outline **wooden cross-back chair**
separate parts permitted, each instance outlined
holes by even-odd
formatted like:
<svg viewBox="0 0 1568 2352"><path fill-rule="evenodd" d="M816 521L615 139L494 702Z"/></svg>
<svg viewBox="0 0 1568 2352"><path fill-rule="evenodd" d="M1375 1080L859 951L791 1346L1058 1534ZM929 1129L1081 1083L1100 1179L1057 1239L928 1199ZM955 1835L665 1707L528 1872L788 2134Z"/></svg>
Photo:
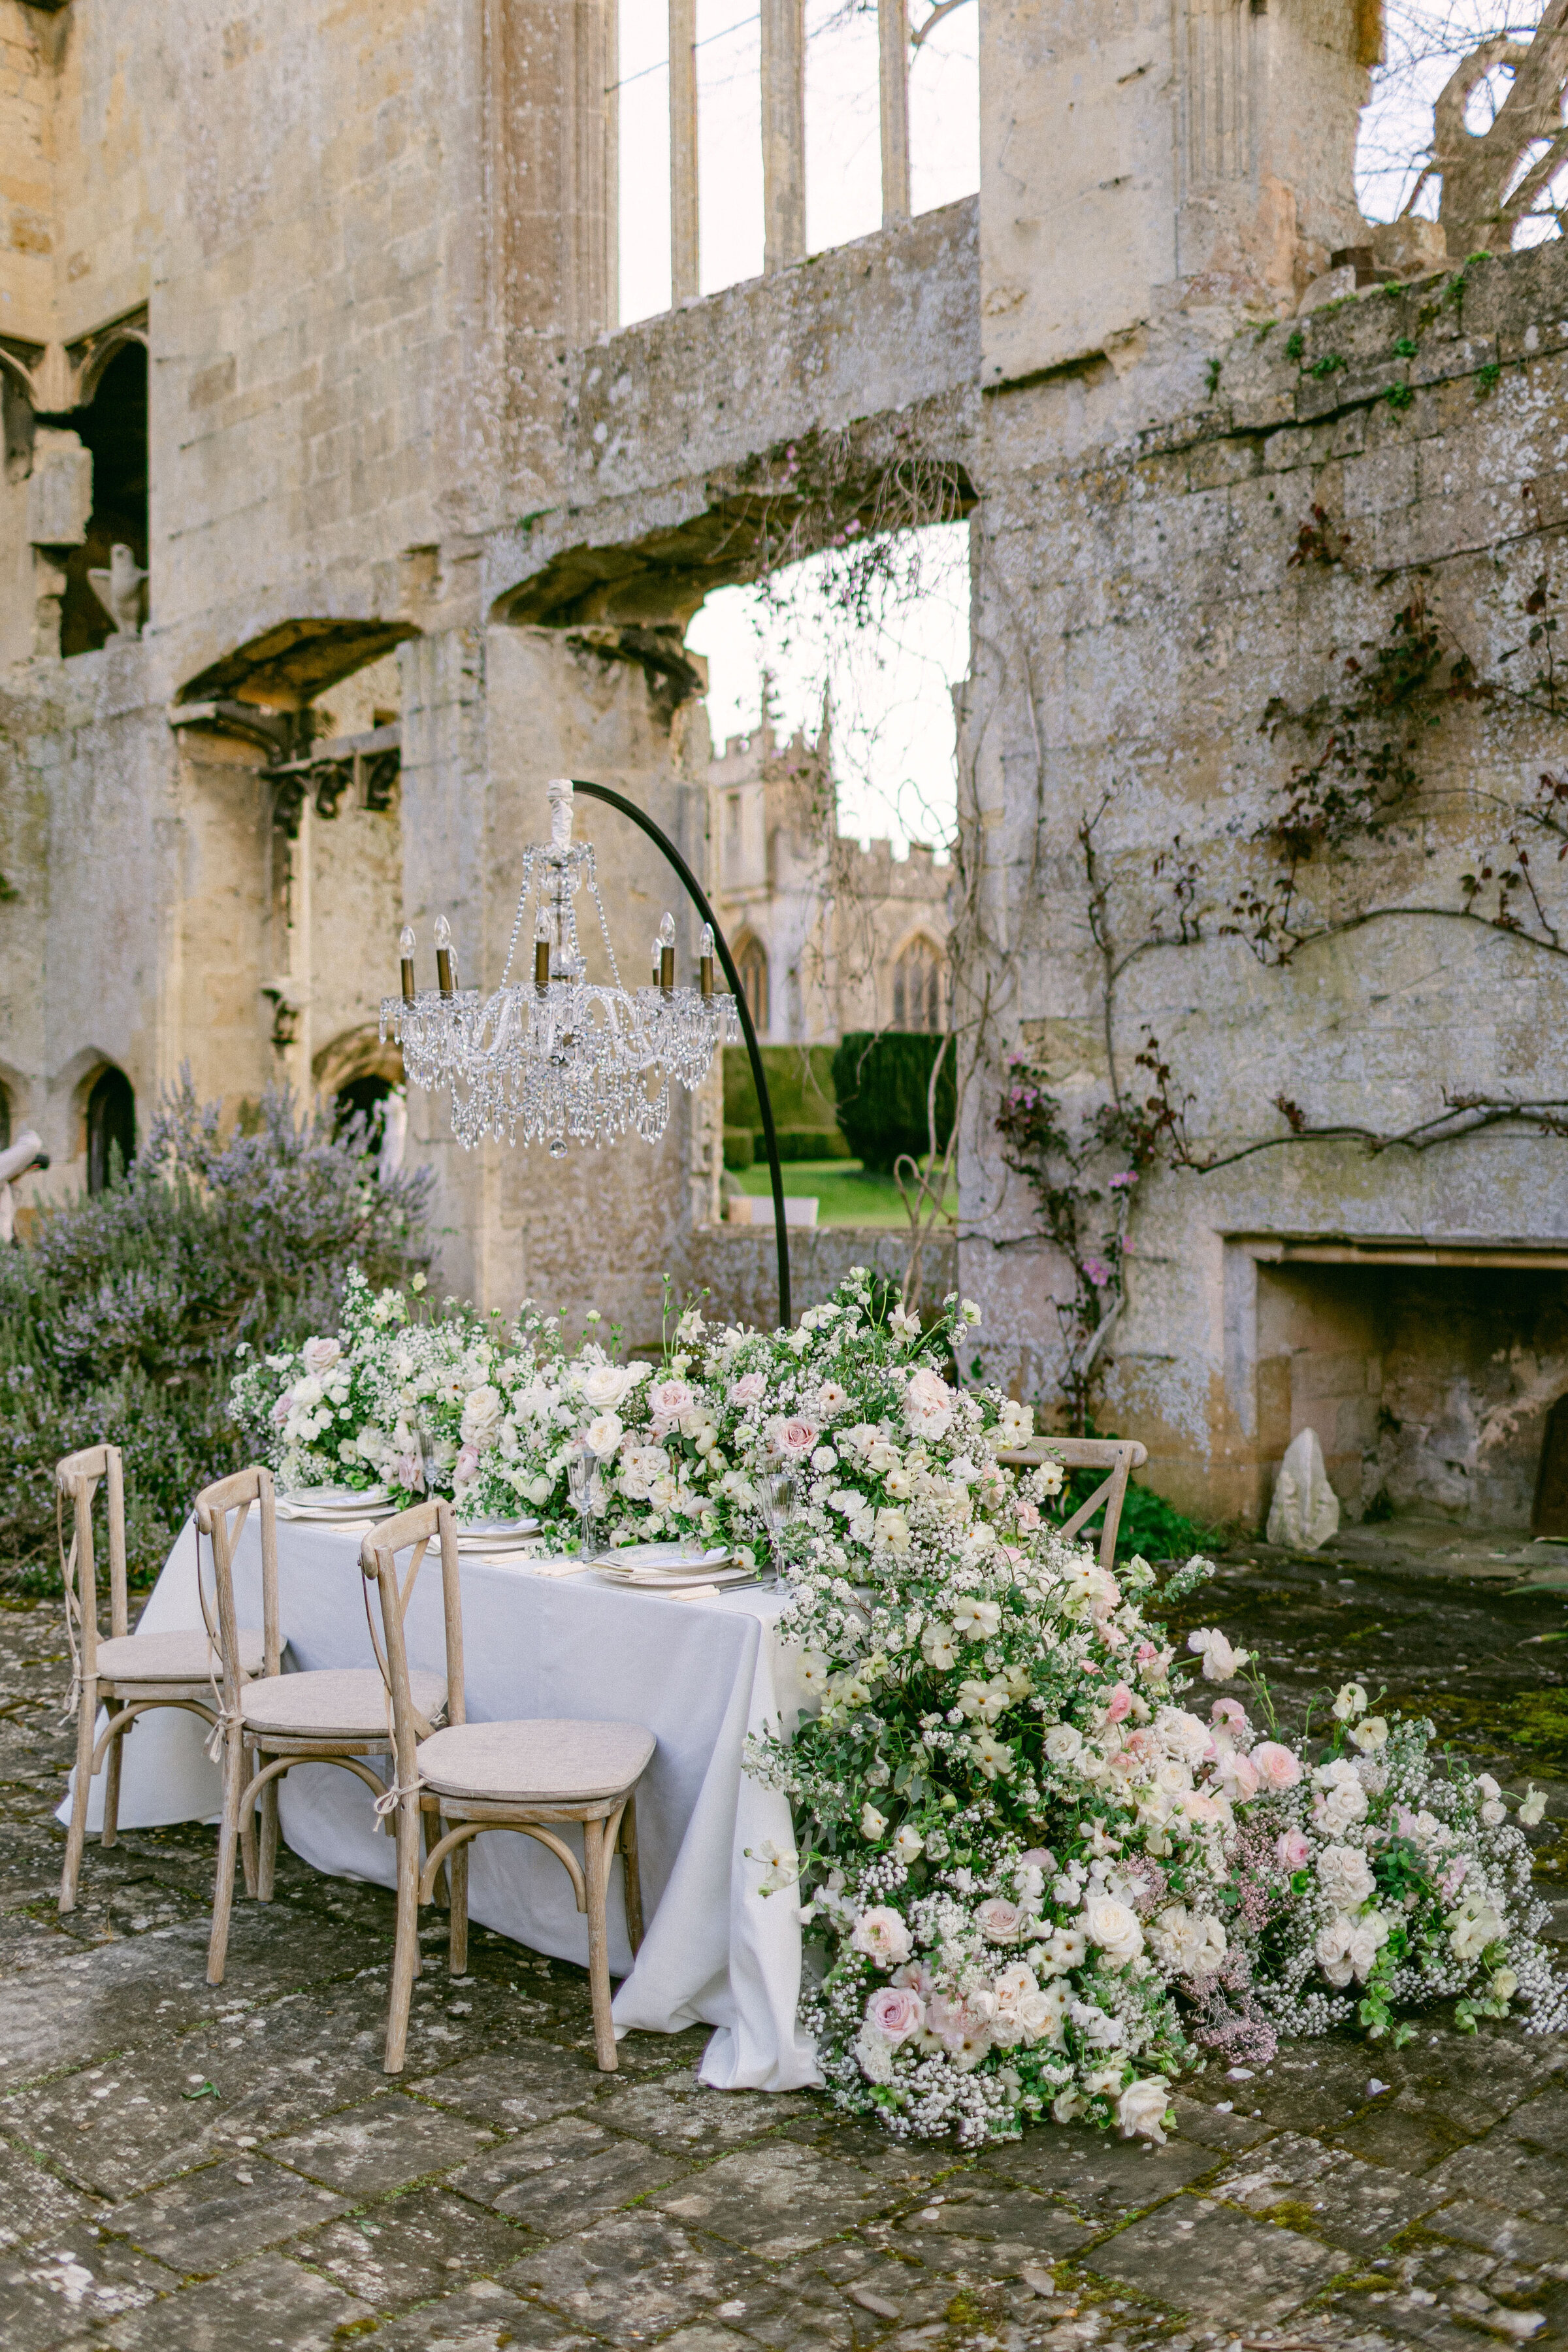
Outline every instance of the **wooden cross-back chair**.
<svg viewBox="0 0 1568 2352"><path fill-rule="evenodd" d="M1037 1437L1023 1448L1002 1452L996 1458L1004 1465L1030 1469L1055 1458L1067 1469L1104 1470L1108 1475L1088 1499L1055 1532L1064 1540L1069 1540L1084 1528L1102 1502L1106 1507L1099 1554L1101 1566L1110 1570L1114 1565L1117 1536L1131 1472L1147 1463L1147 1449L1138 1441L1082 1439L1053 1436Z"/></svg>
<svg viewBox="0 0 1568 2352"><path fill-rule="evenodd" d="M600 2070L615 2072L617 2063L611 2004L606 1916L608 1873L616 1851L622 1854L626 1927L634 1956L643 1937L634 1792L658 1742L643 1726L616 1722L534 1719L468 1724L463 1700L463 1637L459 1564L450 1505L442 1499L416 1507L366 1532L360 1553L363 1575L377 1590L395 1741L395 1780L383 1803L395 1814L398 1913L384 2069L397 2074L404 2063L412 1987L418 1970L418 1906L431 1901L443 1863L450 1869L449 1962L454 1974L467 1967L467 1847L475 1836L497 1829L531 1836L554 1853L570 1876L579 1913L586 1913L595 2052ZM433 1539L440 1544L448 1706L447 1727L435 1729L422 1712L405 1643L405 1619L422 1561ZM421 1866L421 1822L433 1817L438 1833ZM580 1824L584 1850L581 1863L560 1829ZM411 1553L407 1574L399 1580L397 1557Z"/></svg>
<svg viewBox="0 0 1568 2352"><path fill-rule="evenodd" d="M160 1706L191 1711L211 1724L217 1720L222 1667L210 1613L205 1630L132 1635L129 1627L122 1459L119 1448L102 1444L65 1456L56 1465L58 1511L69 1500L75 1516L68 1551L60 1528L61 1570L74 1678L67 1712L76 1709L78 1726L77 1767L58 1906L63 1914L75 1909L92 1780L105 1769L102 1846L117 1843L122 1741L142 1715ZM110 1638L100 1640L92 1503L100 1482L105 1490L110 1580ZM259 1671L263 1658L263 1635L245 1629L234 1635L237 1668L241 1676ZM107 1708L108 1721L100 1735L96 1728L100 1704ZM247 1853L247 1871L254 1871L254 1849Z"/></svg>
<svg viewBox="0 0 1568 2352"><path fill-rule="evenodd" d="M244 1861L247 1890L263 1902L273 1899L279 1833L278 1782L300 1761L333 1763L358 1776L379 1801L385 1787L368 1759L391 1757L394 1746L384 1678L377 1667L319 1669L282 1673L273 1486L269 1472L255 1465L205 1488L196 1500L196 1528L211 1540L217 1600L219 1651L226 1665L220 1729L224 1781L207 1974L214 1985L224 1979L232 1910L237 1851ZM251 1504L260 1508L264 1671L253 1678L226 1671L237 1650L234 1557ZM439 1719L447 1698L441 1676L420 1673L413 1677L420 1706L431 1720ZM247 1849L258 1798L261 1810L260 1850L252 1867Z"/></svg>

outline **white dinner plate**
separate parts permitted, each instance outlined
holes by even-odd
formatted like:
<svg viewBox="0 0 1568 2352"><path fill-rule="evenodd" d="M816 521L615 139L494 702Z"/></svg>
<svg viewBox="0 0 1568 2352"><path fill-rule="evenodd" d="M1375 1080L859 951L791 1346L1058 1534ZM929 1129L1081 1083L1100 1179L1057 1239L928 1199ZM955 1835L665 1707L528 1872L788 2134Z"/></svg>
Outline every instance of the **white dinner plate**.
<svg viewBox="0 0 1568 2352"><path fill-rule="evenodd" d="M329 1518L371 1515L385 1510L392 1498L384 1486L359 1491L342 1487L322 1487L293 1490L278 1497L279 1504L290 1517Z"/></svg>
<svg viewBox="0 0 1568 2352"><path fill-rule="evenodd" d="M602 1563L627 1571L636 1569L650 1574L708 1572L733 1559L733 1552L725 1546L700 1550L691 1545L673 1542L637 1544L610 1547L601 1557Z"/></svg>
<svg viewBox="0 0 1568 2352"><path fill-rule="evenodd" d="M698 1567L655 1576L640 1575L606 1566L601 1562L595 1572L618 1589L674 1595L698 1586L723 1587L754 1581L756 1572L742 1564L731 1568L708 1569Z"/></svg>

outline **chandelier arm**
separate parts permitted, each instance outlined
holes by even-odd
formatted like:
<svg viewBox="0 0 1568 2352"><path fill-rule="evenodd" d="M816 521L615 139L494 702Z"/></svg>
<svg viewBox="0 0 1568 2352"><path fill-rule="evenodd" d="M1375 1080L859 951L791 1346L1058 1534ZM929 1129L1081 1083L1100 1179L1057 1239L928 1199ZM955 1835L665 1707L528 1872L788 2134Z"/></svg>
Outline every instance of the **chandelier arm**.
<svg viewBox="0 0 1568 2352"><path fill-rule="evenodd" d="M780 1326L787 1329L792 1322L789 1257L781 1165L769 1091L753 1022L734 961L721 929L703 890L679 850L658 825L632 801L608 787L574 777L573 791L608 804L633 823L654 843L679 877L704 922L711 929L720 962L731 987L747 1049L761 1114L773 1191L777 1255Z"/></svg>

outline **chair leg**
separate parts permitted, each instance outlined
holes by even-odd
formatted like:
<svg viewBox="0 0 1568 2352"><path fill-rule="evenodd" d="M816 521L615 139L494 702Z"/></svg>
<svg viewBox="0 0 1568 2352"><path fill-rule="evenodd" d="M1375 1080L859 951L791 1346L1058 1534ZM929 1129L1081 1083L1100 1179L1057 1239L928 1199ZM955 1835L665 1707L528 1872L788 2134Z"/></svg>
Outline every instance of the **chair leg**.
<svg viewBox="0 0 1568 2352"><path fill-rule="evenodd" d="M628 1796L622 1822L619 1842L623 1859L625 1911L630 1948L635 1959L640 1948L644 1932L636 1814L636 1800L634 1795Z"/></svg>
<svg viewBox="0 0 1568 2352"><path fill-rule="evenodd" d="M58 1907L62 1915L75 1910L89 1799L97 1707L96 1681L84 1682L79 1697L76 1771L72 1807Z"/></svg>
<svg viewBox="0 0 1568 2352"><path fill-rule="evenodd" d="M468 1846L466 1843L453 1849L447 1859L450 1895L449 1935L449 1974L460 1977L467 1972L468 1923ZM439 1823L441 1834L445 1834L447 1825L444 1820Z"/></svg>
<svg viewBox="0 0 1568 2352"><path fill-rule="evenodd" d="M246 1745L232 1727L225 1741L223 1810L219 1832L212 1924L209 1939L207 1981L215 1985L223 1983L234 1892L235 1864L239 1842L241 1801L247 1779Z"/></svg>
<svg viewBox="0 0 1568 2352"><path fill-rule="evenodd" d="M118 1811L123 1741L132 1726L129 1726L110 1741L105 1762L105 1791L100 1844L104 1849L112 1848L118 1842Z"/></svg>
<svg viewBox="0 0 1568 2352"><path fill-rule="evenodd" d="M427 1863L430 1851L445 1832L445 1822L437 1813L423 1811L420 1815L421 1828L421 1859L422 1868ZM437 1907L446 1907L450 1902L450 1894L447 1865L444 1861L437 1875L433 1891L433 1898ZM434 1823L437 1834L433 1839L429 1832Z"/></svg>
<svg viewBox="0 0 1568 2352"><path fill-rule="evenodd" d="M606 1906L607 1852L604 1821L591 1820L583 1822L588 1917L589 1969L596 2060L600 2071L612 2072L619 2068L611 2012L611 1993L607 1951Z"/></svg>
<svg viewBox="0 0 1568 2352"><path fill-rule="evenodd" d="M258 1892L258 1870L255 1807L254 1800L250 1804L242 1806L238 1825L240 1853L247 1897L254 1899ZM243 1748L243 1770L242 1790L248 1786L257 1768L255 1753L247 1743Z"/></svg>
<svg viewBox="0 0 1568 2352"><path fill-rule="evenodd" d="M396 1812L397 1879L395 1947L392 1964L384 2071L390 2074L402 2072L405 2062L412 1990L418 1966L418 1885L421 1849L417 1799L403 1799Z"/></svg>
<svg viewBox="0 0 1568 2352"><path fill-rule="evenodd" d="M274 1897L276 1867L279 1838L279 1775L266 1783L261 1795L261 1820L257 1890L258 1899L269 1903ZM257 1769L261 1768L262 1757L259 1748L256 1753Z"/></svg>

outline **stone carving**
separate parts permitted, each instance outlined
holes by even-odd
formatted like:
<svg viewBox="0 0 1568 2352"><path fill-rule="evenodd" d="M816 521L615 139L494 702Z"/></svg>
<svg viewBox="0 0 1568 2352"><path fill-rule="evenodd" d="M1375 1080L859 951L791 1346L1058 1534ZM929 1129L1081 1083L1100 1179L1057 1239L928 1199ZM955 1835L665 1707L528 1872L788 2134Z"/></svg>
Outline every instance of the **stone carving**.
<svg viewBox="0 0 1568 2352"><path fill-rule="evenodd" d="M95 596L110 618L117 632L133 635L140 634L143 619L143 585L149 574L136 563L133 549L121 542L111 546L110 568L89 568L86 576Z"/></svg>
<svg viewBox="0 0 1568 2352"><path fill-rule="evenodd" d="M1316 1550L1339 1530L1340 1502L1328 1480L1321 1444L1315 1430L1303 1429L1292 1441L1284 1456L1268 1514L1267 1535L1269 1543L1294 1549Z"/></svg>

